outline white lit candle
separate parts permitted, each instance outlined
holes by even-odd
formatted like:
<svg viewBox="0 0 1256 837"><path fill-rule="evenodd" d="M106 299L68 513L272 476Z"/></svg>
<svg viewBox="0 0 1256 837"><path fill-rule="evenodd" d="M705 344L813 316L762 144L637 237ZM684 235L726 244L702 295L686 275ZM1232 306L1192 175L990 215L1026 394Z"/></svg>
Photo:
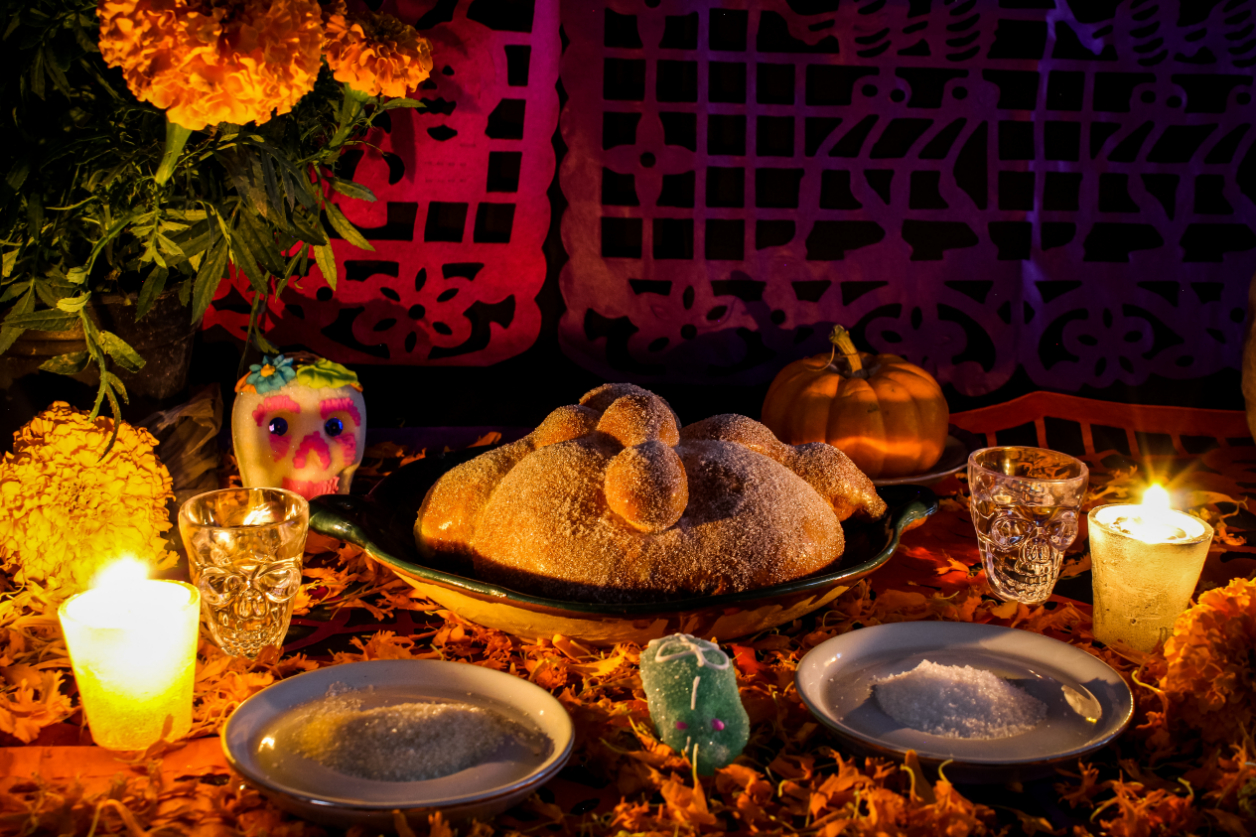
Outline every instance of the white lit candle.
<svg viewBox="0 0 1256 837"><path fill-rule="evenodd" d="M1167 491L1155 484L1145 492L1142 505L1116 504L1097 507L1088 513L1094 600L1094 630L1096 638L1107 644L1123 644L1140 651L1149 651L1170 632L1174 620L1186 609L1201 572L1213 533L1212 527L1199 518L1170 508Z"/></svg>
<svg viewBox="0 0 1256 837"><path fill-rule="evenodd" d="M200 596L196 588L183 582L147 580L145 566L134 560L122 560L105 569L93 588L70 598L58 610L82 703L95 743L110 750L142 750L163 738L174 740L187 734L190 728L199 620Z"/></svg>

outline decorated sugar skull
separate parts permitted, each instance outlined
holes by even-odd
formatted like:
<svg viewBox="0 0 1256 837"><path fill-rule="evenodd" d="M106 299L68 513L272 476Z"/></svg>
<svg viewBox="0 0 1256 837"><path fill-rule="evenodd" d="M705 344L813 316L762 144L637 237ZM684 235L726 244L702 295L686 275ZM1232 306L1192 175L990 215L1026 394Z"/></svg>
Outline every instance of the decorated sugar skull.
<svg viewBox="0 0 1256 837"><path fill-rule="evenodd" d="M237 383L232 419L232 437L244 487L272 486L291 490L308 499L324 494L347 493L363 454L366 424L365 404L356 374L339 364L304 353L266 357Z"/></svg>

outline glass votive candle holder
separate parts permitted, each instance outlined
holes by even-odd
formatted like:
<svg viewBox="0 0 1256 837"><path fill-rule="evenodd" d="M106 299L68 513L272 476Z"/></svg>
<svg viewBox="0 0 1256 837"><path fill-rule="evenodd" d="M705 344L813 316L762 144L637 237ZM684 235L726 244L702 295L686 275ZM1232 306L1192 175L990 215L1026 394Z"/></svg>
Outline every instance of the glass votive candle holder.
<svg viewBox="0 0 1256 837"><path fill-rule="evenodd" d="M1094 637L1108 645L1122 644L1137 651L1150 651L1168 635L1177 617L1188 607L1207 555L1214 529L1203 520L1179 511L1128 504L1108 504L1090 510L1088 528L1092 567Z"/></svg>
<svg viewBox="0 0 1256 837"><path fill-rule="evenodd" d="M304 549L308 532L309 504L301 495L283 488L226 488L194 496L183 504L177 520L187 553L192 580L201 592L205 622L214 642L227 654L254 659L266 646L281 646L290 623L296 593L300 590Z"/></svg>
<svg viewBox="0 0 1256 837"><path fill-rule="evenodd" d="M193 695L199 627L200 595L195 587L179 581L137 580L126 584L92 589L68 598L58 610L83 708L96 745L112 750L143 750L163 739L173 741L186 735L191 727Z"/></svg>

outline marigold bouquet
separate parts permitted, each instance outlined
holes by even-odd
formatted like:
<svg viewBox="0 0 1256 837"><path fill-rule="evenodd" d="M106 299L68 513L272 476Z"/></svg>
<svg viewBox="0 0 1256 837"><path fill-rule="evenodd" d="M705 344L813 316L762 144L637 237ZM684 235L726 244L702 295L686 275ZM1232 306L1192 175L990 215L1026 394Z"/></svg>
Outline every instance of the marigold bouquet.
<svg viewBox="0 0 1256 837"><path fill-rule="evenodd" d="M1169 720L1183 734L1195 734L1206 745L1228 747L1256 734L1256 669L1253 665L1252 650L1256 635L1256 582L1242 578L1232 580L1226 587L1210 590L1200 595L1197 604L1179 616L1163 648L1164 670L1161 687L1170 707Z"/></svg>
<svg viewBox="0 0 1256 837"><path fill-rule="evenodd" d="M34 583L58 600L86 588L100 568L122 556L131 556L162 570L174 565L177 556L167 548L166 534L172 526L166 504L174 498L170 474L154 453L157 441L148 431L101 416L94 419L62 402L55 402L15 434L13 451L0 457L0 570L21 587ZM109 455L102 460L99 453L104 442L111 436L117 437ZM8 609L0 603L0 618Z"/></svg>
<svg viewBox="0 0 1256 837"><path fill-rule="evenodd" d="M137 318L145 317L162 293L177 293L195 324L206 310L230 261L248 278L254 295L249 338L265 351L274 351L256 326L266 300L306 273L311 257L334 290L337 270L329 240L332 232L364 250L372 247L329 198L332 192L372 201L370 190L336 175L336 161L388 109L422 105L402 96L426 79L432 67L430 46L413 28L385 14L349 12L340 0L36 0L12 6L0 53L0 101L11 140L0 147L0 306L7 306L0 334L0 355L26 330L63 331L82 328L87 350L55 357L40 368L70 376L95 368L101 381L92 416L109 400L116 416L127 392L112 367L137 372L145 361L118 336L99 327L91 315L91 298L107 291L135 293Z"/></svg>

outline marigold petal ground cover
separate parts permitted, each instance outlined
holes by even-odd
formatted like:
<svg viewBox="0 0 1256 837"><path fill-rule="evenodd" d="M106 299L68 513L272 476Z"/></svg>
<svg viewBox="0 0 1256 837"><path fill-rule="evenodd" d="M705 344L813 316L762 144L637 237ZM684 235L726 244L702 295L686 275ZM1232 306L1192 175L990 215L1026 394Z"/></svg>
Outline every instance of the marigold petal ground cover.
<svg viewBox="0 0 1256 837"><path fill-rule="evenodd" d="M578 735L572 762L604 785L596 807L576 813L541 795L489 823L406 825L412 834L487 836L491 834L686 835L738 832L791 835L908 835L1063 834L1164 835L1206 831L1236 835L1256 832L1256 750L1245 732L1246 714L1214 712L1216 701L1251 703L1249 674L1234 651L1250 647L1255 604L1247 581L1203 595L1199 607L1181 619L1167 648L1134 662L1093 644L1088 609L1063 600L1033 607L992 599L981 572L960 572L938 556L946 576L921 572L916 586L877 590L864 581L820 613L731 644L741 695L755 726L745 752L734 763L697 783L689 763L654 736L637 669L640 648L630 644L598 650L560 636L528 642L469 623L413 594L408 586L352 547L324 538L311 538L305 608L359 608L386 618L405 612L413 632L365 629L329 661L270 652L253 662L224 656L208 643L202 643L193 735L213 735L233 706L278 679L318 666L368 659L447 659L512 673L551 690L571 713ZM806 711L792 683L800 657L825 639L867 625L922 619L974 621L1042 632L1104 658L1131 681L1137 698L1136 730L1089 760L1061 771L1055 787L1060 809L1044 816L975 801L943 776L925 776L884 760L854 758ZM258 795L212 775L163 785L160 771L151 770L147 779L128 779L108 794L86 794L71 784L0 778L0 824L23 824L33 833L86 833L95 819L98 833L321 834L322 830L281 813ZM34 665L68 678L68 662L36 606L29 607L18 630L10 626L0 641L0 666ZM28 685L0 707L22 707L37 725L49 695ZM48 717L77 712L71 686L61 682ZM1120 474L1096 487L1107 496L1133 491L1133 477ZM946 513L958 514L965 504L961 494ZM407 458L405 451L381 451L389 460ZM1219 626L1232 623L1242 626L1233 638ZM375 471L380 477L393 466L388 460ZM1003 793L1002 799L1015 806L1019 797Z"/></svg>

